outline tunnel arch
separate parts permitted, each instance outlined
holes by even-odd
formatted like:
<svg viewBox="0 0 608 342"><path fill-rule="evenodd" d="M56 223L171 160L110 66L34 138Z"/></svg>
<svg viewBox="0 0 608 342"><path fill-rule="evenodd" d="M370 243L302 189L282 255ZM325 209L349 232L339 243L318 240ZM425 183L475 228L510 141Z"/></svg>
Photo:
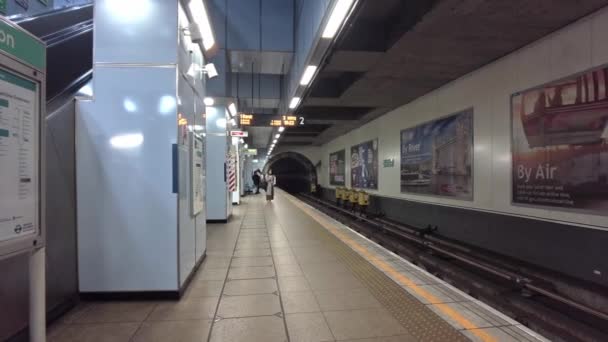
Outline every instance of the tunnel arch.
<svg viewBox="0 0 608 342"><path fill-rule="evenodd" d="M271 157L266 164L263 171L266 174L268 170L272 170L277 179L277 186L286 191L292 193L297 193L310 192L312 184L317 184L317 172L315 167L311 161L305 156L296 152L282 152Z"/></svg>

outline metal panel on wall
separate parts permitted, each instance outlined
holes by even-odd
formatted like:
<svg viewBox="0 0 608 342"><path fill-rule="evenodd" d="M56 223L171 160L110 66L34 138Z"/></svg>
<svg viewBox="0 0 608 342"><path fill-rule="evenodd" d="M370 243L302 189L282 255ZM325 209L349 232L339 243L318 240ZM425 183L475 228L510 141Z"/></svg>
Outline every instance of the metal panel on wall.
<svg viewBox="0 0 608 342"><path fill-rule="evenodd" d="M78 236L80 289L84 292L125 291L161 291L177 289L177 213L176 196L173 192L172 145L177 142L176 91L176 68L156 68L142 67L124 68L96 67L95 72L95 102L80 103L77 119L77 136ZM154 87L142 87L141 84L154 84Z"/></svg>
<svg viewBox="0 0 608 342"><path fill-rule="evenodd" d="M275 51L293 51L294 47L293 36L294 25L293 21L294 17L294 4L293 0L262 0L261 16L261 46L262 50Z"/></svg>
<svg viewBox="0 0 608 342"><path fill-rule="evenodd" d="M260 28L261 22L260 11L261 9L259 0L228 0L227 17L229 21L227 35L227 43L226 48L234 50L259 50L261 46L261 35Z"/></svg>
<svg viewBox="0 0 608 342"><path fill-rule="evenodd" d="M177 52L178 20L177 15L167 15L171 13L177 13L177 1L131 1L95 0L95 20L94 41L95 63L131 63L140 64L145 63L162 65L167 64L174 64L177 59Z"/></svg>

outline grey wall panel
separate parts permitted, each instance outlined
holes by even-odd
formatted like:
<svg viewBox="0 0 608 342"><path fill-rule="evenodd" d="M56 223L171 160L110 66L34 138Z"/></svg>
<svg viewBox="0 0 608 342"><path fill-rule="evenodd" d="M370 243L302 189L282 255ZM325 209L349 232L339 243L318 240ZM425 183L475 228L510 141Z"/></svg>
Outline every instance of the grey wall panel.
<svg viewBox="0 0 608 342"><path fill-rule="evenodd" d="M262 50L277 51L293 51L294 47L293 34L294 22L294 0L262 0L261 7L261 44Z"/></svg>
<svg viewBox="0 0 608 342"><path fill-rule="evenodd" d="M213 97L225 97L228 93L228 87L227 89L229 73L230 72L228 63L227 58L227 53L225 49L220 49L216 55L211 58L210 62L214 64L218 72L218 76L212 79L207 80L207 95Z"/></svg>
<svg viewBox="0 0 608 342"><path fill-rule="evenodd" d="M46 215L48 231L47 238L47 305L49 309L60 305L76 296L78 292L76 232L75 165L74 137L75 111L74 102L70 101L47 118L47 162L46 166L47 186Z"/></svg>
<svg viewBox="0 0 608 342"><path fill-rule="evenodd" d="M3 276L0 279L0 341L4 341L22 329L26 327L28 320L28 260L27 256L20 256L10 259L0 260L0 272Z"/></svg>
<svg viewBox="0 0 608 342"><path fill-rule="evenodd" d="M46 143L47 161L46 166L47 192L46 196L47 242L47 263L47 310L51 311L73 301L78 296L75 207L74 126L74 103L73 100L47 116ZM0 262L0 298L0 340L5 340L26 327L28 323L28 258L24 255Z"/></svg>
<svg viewBox="0 0 608 342"><path fill-rule="evenodd" d="M259 94L260 98L280 99L281 92L280 88L281 84L281 75L275 75L262 74L260 77L260 82L259 86L260 90Z"/></svg>
<svg viewBox="0 0 608 342"><path fill-rule="evenodd" d="M228 0L227 15L228 19L227 36L227 48L235 50L259 50L261 46L260 27L260 0Z"/></svg>
<svg viewBox="0 0 608 342"><path fill-rule="evenodd" d="M236 97L248 99L252 98L256 99L260 98L265 99L279 99L280 95L281 75L259 74L254 74L253 76L250 74L236 73L232 75L232 91L231 95ZM236 91L238 85L238 94Z"/></svg>
<svg viewBox="0 0 608 342"><path fill-rule="evenodd" d="M174 64L177 60L178 16L169 14L177 14L178 1L125 1L95 0L95 24L94 37L95 63L127 63Z"/></svg>
<svg viewBox="0 0 608 342"><path fill-rule="evenodd" d="M226 145L228 137L215 135L207 135L207 176L206 180L207 184L207 220L226 220L228 217L228 202L227 204L228 193L224 167L226 160Z"/></svg>
<svg viewBox="0 0 608 342"><path fill-rule="evenodd" d="M127 68L96 67L94 80L95 102L79 102L76 124L77 174L79 284L81 292L150 291L175 291L177 287L177 213L176 196L173 192L172 146L177 142L176 85L176 68L139 67Z"/></svg>

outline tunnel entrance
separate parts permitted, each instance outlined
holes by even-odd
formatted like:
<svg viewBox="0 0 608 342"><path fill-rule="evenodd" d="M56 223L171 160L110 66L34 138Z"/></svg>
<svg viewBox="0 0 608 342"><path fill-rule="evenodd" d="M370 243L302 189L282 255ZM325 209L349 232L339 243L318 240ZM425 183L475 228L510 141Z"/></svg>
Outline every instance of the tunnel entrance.
<svg viewBox="0 0 608 342"><path fill-rule="evenodd" d="M265 174L270 168L276 177L278 187L292 194L301 193L306 193L310 192L312 183L316 183L317 178L316 171L310 160L301 154L292 152L285 152L272 157L266 165L264 170Z"/></svg>

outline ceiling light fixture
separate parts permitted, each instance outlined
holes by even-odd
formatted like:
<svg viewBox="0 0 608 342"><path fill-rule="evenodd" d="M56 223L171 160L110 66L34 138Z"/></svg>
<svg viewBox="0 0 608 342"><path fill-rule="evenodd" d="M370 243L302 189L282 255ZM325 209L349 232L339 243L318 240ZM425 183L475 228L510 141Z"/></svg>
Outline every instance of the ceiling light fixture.
<svg viewBox="0 0 608 342"><path fill-rule="evenodd" d="M276 139L275 139L273 140L273 144L275 144L279 141Z"/></svg>
<svg viewBox="0 0 608 342"><path fill-rule="evenodd" d="M301 79L300 84L300 85L305 86L307 86L312 80L317 70L317 66L311 65L309 65L305 70Z"/></svg>
<svg viewBox="0 0 608 342"><path fill-rule="evenodd" d="M206 51L207 51L214 47L215 43L215 40L206 8L203 0L190 0L189 5L190 13L194 20L194 23L190 26L191 36L193 42L197 42L202 40L203 45Z"/></svg>
<svg viewBox="0 0 608 342"><path fill-rule="evenodd" d="M335 37L336 34L343 23L351 7L355 0L338 0L332 11L332 12L323 32L322 37L330 39Z"/></svg>
<svg viewBox="0 0 608 342"><path fill-rule="evenodd" d="M276 134L275 137L277 139L279 139L281 135L282 134Z"/></svg>
<svg viewBox="0 0 608 342"><path fill-rule="evenodd" d="M293 109L297 108L300 102L301 98L299 97L293 97L288 108Z"/></svg>
<svg viewBox="0 0 608 342"><path fill-rule="evenodd" d="M278 130L281 134L285 129L285 127L282 126L278 128Z"/></svg>

